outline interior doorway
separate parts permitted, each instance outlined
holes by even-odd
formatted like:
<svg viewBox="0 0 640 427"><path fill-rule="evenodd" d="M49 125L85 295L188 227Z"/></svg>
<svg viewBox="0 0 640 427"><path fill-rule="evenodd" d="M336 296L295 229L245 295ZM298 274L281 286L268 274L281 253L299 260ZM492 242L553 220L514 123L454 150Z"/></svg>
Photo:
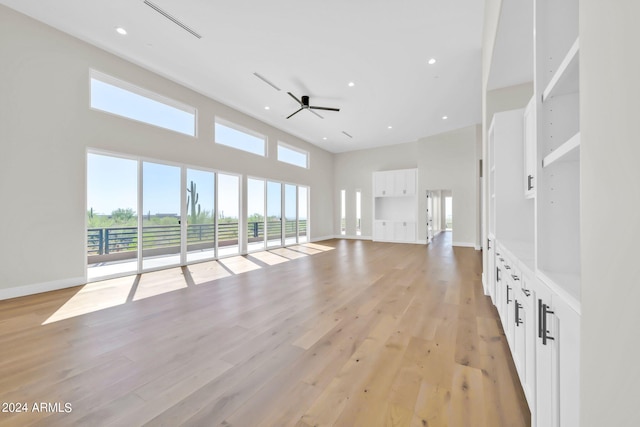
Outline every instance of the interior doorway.
<svg viewBox="0 0 640 427"><path fill-rule="evenodd" d="M434 237L440 233L446 231L453 231L453 196L451 190L445 190L440 189L436 190L426 190L426 240L427 244L431 243Z"/></svg>

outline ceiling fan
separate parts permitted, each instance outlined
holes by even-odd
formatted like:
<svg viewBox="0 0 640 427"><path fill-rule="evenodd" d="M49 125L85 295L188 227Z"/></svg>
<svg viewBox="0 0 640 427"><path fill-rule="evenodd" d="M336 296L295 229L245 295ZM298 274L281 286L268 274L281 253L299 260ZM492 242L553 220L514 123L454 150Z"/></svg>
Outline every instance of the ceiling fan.
<svg viewBox="0 0 640 427"><path fill-rule="evenodd" d="M287 93L300 104L300 109L299 109L287 117L286 119L290 118L294 115L303 110L307 110L311 112L322 119L324 118L319 114L312 110L315 110L340 111L340 109L336 108L323 107L317 106L309 106L309 96L303 96L299 99L290 92Z"/></svg>

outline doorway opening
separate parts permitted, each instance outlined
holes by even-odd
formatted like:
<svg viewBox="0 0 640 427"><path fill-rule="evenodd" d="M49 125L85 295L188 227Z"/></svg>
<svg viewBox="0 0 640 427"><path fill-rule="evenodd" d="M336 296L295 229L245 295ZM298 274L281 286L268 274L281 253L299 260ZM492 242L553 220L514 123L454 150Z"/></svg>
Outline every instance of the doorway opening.
<svg viewBox="0 0 640 427"><path fill-rule="evenodd" d="M453 231L453 201L452 190L426 190L426 244L432 243L433 238L443 231Z"/></svg>

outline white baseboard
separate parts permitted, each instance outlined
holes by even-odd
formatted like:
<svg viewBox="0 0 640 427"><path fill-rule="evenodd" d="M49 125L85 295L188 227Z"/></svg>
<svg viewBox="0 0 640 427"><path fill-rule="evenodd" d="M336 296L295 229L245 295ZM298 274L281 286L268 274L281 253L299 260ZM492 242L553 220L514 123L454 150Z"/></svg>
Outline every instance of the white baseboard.
<svg viewBox="0 0 640 427"><path fill-rule="evenodd" d="M481 246L477 245L475 245L474 248L476 251L480 251L482 249Z"/></svg>
<svg viewBox="0 0 640 427"><path fill-rule="evenodd" d="M372 237L370 236L350 235L337 235L333 237L337 239L344 239L363 240L372 240Z"/></svg>
<svg viewBox="0 0 640 427"><path fill-rule="evenodd" d="M465 247L469 247L474 248L477 246L473 243L465 242L452 242L452 246Z"/></svg>
<svg viewBox="0 0 640 427"><path fill-rule="evenodd" d="M4 289L0 289L0 300L4 300L14 298L47 292L67 288L81 285L86 283L85 277L76 277L70 278L22 286L15 287Z"/></svg>
<svg viewBox="0 0 640 427"><path fill-rule="evenodd" d="M427 241L425 240L419 240L416 242L417 244L426 245L427 243Z"/></svg>

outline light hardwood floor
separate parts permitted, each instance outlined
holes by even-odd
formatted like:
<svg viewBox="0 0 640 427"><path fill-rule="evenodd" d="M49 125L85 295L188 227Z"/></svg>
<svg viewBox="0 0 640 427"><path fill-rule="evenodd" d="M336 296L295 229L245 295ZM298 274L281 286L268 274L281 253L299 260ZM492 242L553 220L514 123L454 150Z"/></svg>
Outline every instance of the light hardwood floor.
<svg viewBox="0 0 640 427"><path fill-rule="evenodd" d="M479 427L528 426L529 413L495 309L481 290L481 254L469 248L451 248L449 233L438 236L430 246L334 240L227 261L200 264L0 302L0 402L28 403L30 413L0 413L0 426L144 425L244 426L414 426L418 427L461 426ZM33 413L32 405L39 402L71 403L70 413Z"/></svg>

